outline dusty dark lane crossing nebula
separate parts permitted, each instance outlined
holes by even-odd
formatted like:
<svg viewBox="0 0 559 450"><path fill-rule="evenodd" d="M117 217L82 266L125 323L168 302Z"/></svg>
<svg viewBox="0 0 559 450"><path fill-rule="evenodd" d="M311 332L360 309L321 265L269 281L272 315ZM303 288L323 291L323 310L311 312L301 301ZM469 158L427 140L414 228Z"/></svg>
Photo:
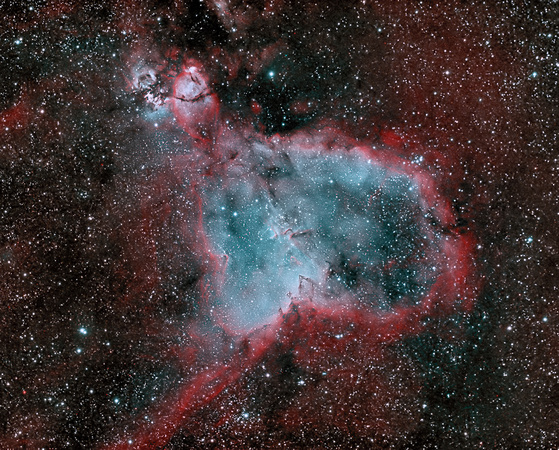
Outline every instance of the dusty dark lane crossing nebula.
<svg viewBox="0 0 559 450"><path fill-rule="evenodd" d="M558 443L554 390L557 385L556 218L556 127L552 120L557 111L557 7L546 1L499 4L350 2L342 7L335 2L46 2L1 6L6 22L0 29L0 325L0 447L15 448L549 448Z"/></svg>

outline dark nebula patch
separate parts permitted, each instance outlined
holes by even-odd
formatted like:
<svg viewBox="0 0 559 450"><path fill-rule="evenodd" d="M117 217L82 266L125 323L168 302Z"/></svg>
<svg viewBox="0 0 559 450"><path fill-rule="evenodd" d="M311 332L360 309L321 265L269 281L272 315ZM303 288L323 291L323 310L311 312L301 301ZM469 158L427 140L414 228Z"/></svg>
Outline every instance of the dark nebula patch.
<svg viewBox="0 0 559 450"><path fill-rule="evenodd" d="M559 76L559 9L553 2L497 2L261 1L38 1L0 4L0 272L0 448L214 449L307 448L503 448L549 449L559 446L557 404L557 247L557 80Z"/></svg>

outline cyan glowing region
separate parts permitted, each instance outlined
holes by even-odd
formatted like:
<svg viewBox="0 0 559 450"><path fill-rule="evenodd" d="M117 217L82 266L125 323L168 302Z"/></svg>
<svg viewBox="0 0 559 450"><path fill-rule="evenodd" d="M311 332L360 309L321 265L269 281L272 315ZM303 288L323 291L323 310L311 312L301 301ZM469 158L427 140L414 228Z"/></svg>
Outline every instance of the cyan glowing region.
<svg viewBox="0 0 559 450"><path fill-rule="evenodd" d="M406 176L381 166L359 150L331 153L322 150L273 152L257 146L251 152L251 164L233 165L228 177L209 184L204 193L204 223L211 250L219 262L214 284L214 300L239 326L253 326L267 321L277 314L279 308L285 309L294 297L356 301L384 309L405 298L414 303L431 282L419 269L416 257L424 251L426 243L424 214L415 182ZM390 266L390 275L385 269Z"/></svg>

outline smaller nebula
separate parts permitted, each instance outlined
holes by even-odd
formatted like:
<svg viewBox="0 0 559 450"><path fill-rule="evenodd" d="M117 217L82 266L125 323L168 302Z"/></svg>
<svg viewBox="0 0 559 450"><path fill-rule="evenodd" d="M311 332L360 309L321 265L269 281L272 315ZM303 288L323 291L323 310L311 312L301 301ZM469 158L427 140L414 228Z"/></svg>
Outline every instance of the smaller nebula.
<svg viewBox="0 0 559 450"><path fill-rule="evenodd" d="M199 139L206 139L210 138L215 127L215 123L218 110L218 100L216 94L211 92L209 85L209 81L202 68L196 61L187 61L184 65L183 69L174 82L172 102L172 109L178 122L181 126L191 137Z"/></svg>

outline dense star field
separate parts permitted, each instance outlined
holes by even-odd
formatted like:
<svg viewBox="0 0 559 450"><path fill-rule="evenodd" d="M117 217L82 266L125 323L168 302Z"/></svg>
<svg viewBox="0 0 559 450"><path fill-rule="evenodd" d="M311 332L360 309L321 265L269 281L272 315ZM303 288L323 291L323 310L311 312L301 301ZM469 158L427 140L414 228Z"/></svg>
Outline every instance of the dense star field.
<svg viewBox="0 0 559 450"><path fill-rule="evenodd" d="M445 449L449 448L548 449L559 447L559 243L557 239L559 150L559 4L550 0L475 1L187 0L27 1L0 3L0 448L183 449Z"/></svg>

